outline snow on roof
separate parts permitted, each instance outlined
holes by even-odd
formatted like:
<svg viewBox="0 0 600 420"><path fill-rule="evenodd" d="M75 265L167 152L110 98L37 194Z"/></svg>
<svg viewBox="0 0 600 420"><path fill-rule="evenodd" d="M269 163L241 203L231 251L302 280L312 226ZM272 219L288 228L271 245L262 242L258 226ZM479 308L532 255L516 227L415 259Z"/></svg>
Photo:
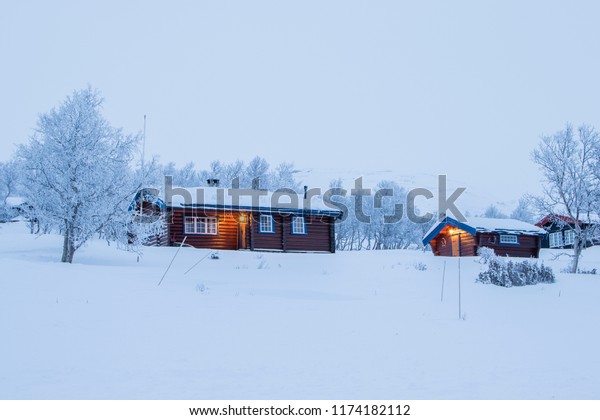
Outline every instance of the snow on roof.
<svg viewBox="0 0 600 420"><path fill-rule="evenodd" d="M274 192L263 190L237 189L214 187L198 187L194 188L173 188L170 197L166 197L164 191L159 195L168 207L188 207L231 208L249 209L267 211L280 210L326 214L334 216L340 216L342 212L333 206L325 203L322 196L309 194L305 201L303 194L298 194L291 190L278 190Z"/></svg>
<svg viewBox="0 0 600 420"><path fill-rule="evenodd" d="M22 197L15 196L11 196L6 198L6 203L7 205L12 207L14 206L18 206L25 203L25 199Z"/></svg>
<svg viewBox="0 0 600 420"><path fill-rule="evenodd" d="M532 224L515 219L499 218L469 217L463 223L457 220L449 217L447 217L434 224L424 236L422 241L425 246L432 239L447 225L453 226L466 231L474 235L477 232L493 232L508 233L520 235L541 235L546 233L545 230Z"/></svg>
<svg viewBox="0 0 600 420"><path fill-rule="evenodd" d="M512 231L525 234L546 234L545 230L532 224L522 221L514 219L507 219L471 217L467 219L466 225L467 224L473 227L479 232L506 231Z"/></svg>

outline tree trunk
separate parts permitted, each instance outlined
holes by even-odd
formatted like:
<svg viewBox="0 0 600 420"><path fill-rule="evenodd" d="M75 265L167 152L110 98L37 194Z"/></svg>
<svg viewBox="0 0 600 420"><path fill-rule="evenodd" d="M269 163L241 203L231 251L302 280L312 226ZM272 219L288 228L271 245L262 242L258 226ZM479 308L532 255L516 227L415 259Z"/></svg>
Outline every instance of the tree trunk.
<svg viewBox="0 0 600 420"><path fill-rule="evenodd" d="M571 273L577 273L579 260L580 258L583 246L582 246L580 237L576 237L573 246L573 253L574 251L571 267Z"/></svg>
<svg viewBox="0 0 600 420"><path fill-rule="evenodd" d="M69 229L67 228L64 233L63 242L63 250L61 260L62 263L68 262L69 252L69 245L70 241L69 234Z"/></svg>
<svg viewBox="0 0 600 420"><path fill-rule="evenodd" d="M74 254L75 252L75 248L73 242L73 227L67 221L65 224L65 229L63 241L63 251L61 259L61 262L66 263L72 263Z"/></svg>

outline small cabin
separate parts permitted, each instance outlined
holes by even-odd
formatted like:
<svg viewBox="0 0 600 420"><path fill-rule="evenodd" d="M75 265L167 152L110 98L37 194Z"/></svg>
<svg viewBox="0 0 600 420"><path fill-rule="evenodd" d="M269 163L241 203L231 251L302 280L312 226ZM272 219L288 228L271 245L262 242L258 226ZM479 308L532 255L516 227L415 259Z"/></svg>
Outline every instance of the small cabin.
<svg viewBox="0 0 600 420"><path fill-rule="evenodd" d="M252 189L230 189L210 186L194 188L173 188L170 198L145 192L137 196L133 206L135 211L152 220L158 215L165 217L167 228L161 238L154 238L151 245L179 245L185 241L186 245L198 248L233 250L259 250L293 252L335 252L335 222L343 216L341 211L326 205L317 197L307 197L288 190L274 192Z"/></svg>
<svg viewBox="0 0 600 420"><path fill-rule="evenodd" d="M423 245L430 245L435 256L476 256L479 248L484 247L493 249L496 255L514 257L538 258L542 239L546 232L538 227L528 223L512 219L501 219L472 217L462 222L447 216L432 226L422 240Z"/></svg>
<svg viewBox="0 0 600 420"><path fill-rule="evenodd" d="M573 248L575 241L575 219L567 216L556 214L549 214L536 223L536 226L544 229L547 233L542 240L542 248L563 249ZM585 233L587 237L585 246L588 247L600 244L600 239L598 237L600 230L598 222L584 222L578 219L577 223Z"/></svg>

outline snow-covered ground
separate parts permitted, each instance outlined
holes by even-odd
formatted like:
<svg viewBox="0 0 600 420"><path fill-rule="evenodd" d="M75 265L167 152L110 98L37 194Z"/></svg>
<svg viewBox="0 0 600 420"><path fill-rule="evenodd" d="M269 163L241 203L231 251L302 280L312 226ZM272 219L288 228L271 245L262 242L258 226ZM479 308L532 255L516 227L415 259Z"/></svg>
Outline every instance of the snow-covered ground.
<svg viewBox="0 0 600 420"><path fill-rule="evenodd" d="M473 282L482 267L475 258L462 258L462 319L458 319L457 259L436 258L420 251L340 252L332 255L237 252L219 252L219 259L206 258L186 275L186 271L210 251L183 248L161 285L157 286L176 248L146 248L142 260L97 240L76 254L74 265L60 264L61 237L50 235L37 238L28 234L23 223L0 224L0 399L564 399L600 399L600 340L598 336L600 276L559 274L566 261L546 261L556 269L558 283L507 289ZM581 265L600 268L600 247L586 251ZM444 300L440 300L444 262L446 266ZM416 270L417 262L428 266L425 271Z"/></svg>

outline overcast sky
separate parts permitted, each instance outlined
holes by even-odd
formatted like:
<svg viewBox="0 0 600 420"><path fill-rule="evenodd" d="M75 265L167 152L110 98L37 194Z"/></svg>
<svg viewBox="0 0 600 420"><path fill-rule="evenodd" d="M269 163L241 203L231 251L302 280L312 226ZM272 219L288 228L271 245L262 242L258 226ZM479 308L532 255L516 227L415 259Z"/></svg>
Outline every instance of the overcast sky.
<svg viewBox="0 0 600 420"><path fill-rule="evenodd" d="M539 188L539 174L529 155L541 136L562 129L567 121L577 124L585 122L600 128L598 101L600 94L600 2L590 1L360 1L178 1L160 2L106 1L90 2L54 0L50 2L6 1L0 14L0 160L9 159L16 145L26 141L35 126L37 115L59 104L68 93L90 84L105 96L104 116L114 125L131 132L141 131L147 113L147 152L181 165L191 160L203 168L212 160L246 160L260 154L272 163L291 161L299 168L355 170L357 175L372 170L390 170L400 174L445 174L477 191L491 190L510 199Z"/></svg>

